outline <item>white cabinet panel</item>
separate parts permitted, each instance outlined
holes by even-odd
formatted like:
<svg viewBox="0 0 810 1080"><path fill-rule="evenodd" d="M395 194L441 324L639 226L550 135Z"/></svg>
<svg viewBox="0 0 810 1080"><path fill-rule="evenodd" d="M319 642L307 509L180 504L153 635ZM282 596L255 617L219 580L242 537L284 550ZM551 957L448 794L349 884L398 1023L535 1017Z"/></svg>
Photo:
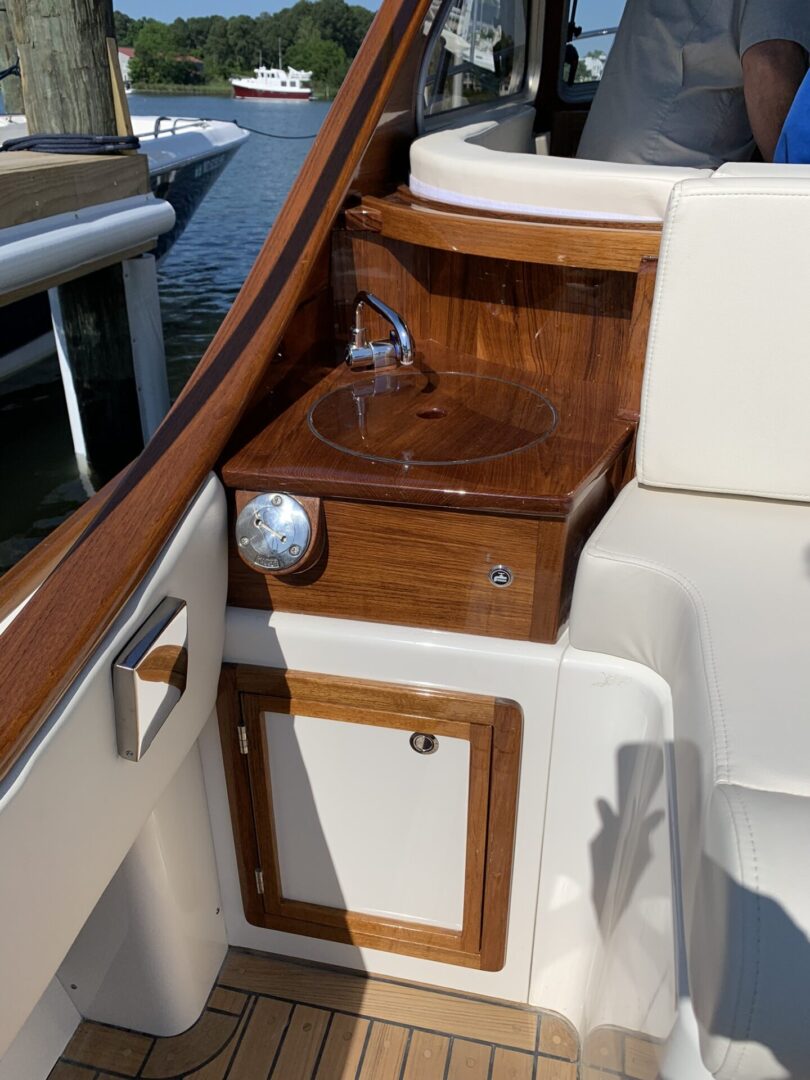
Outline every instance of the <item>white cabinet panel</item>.
<svg viewBox="0 0 810 1080"><path fill-rule="evenodd" d="M263 717L268 741L271 783L282 894L286 898L357 912L461 930L463 911L470 758L470 744L466 740L440 735L438 749L430 755L417 754L409 744L410 731L265 711Z"/></svg>

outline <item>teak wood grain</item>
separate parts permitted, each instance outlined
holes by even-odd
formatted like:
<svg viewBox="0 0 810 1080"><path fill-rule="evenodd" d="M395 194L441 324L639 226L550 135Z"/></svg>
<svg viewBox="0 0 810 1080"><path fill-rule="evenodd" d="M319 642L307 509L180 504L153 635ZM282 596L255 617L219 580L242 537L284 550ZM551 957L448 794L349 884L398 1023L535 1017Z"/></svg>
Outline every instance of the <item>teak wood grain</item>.
<svg viewBox="0 0 810 1080"><path fill-rule="evenodd" d="M5 776L90 657L104 633L157 556L179 518L224 449L239 420L260 387L344 199L401 68L418 39L430 0L384 0L246 283L198 367L161 427L105 504L103 511L0 639L0 680L5 710L0 729L0 777Z"/></svg>
<svg viewBox="0 0 810 1080"><path fill-rule="evenodd" d="M576 557L612 496L606 477L594 482L568 522L325 500L326 554L310 575L281 579L249 569L237 556L233 542L229 546L229 602L231 606L337 617L524 640L555 641L568 612ZM508 565L515 578L507 589L497 589L489 580L489 571L496 565ZM254 492L238 492L236 505L253 497Z"/></svg>
<svg viewBox="0 0 810 1080"><path fill-rule="evenodd" d="M640 399L650 326L658 263L656 259L645 259L640 267L637 281L625 360L622 371L622 378L618 398L619 415L637 420L640 414Z"/></svg>
<svg viewBox="0 0 810 1080"><path fill-rule="evenodd" d="M137 674L141 681L168 684L182 693L185 689L187 681L188 663L188 651L184 646L174 645L165 645L152 650L136 667Z"/></svg>
<svg viewBox="0 0 810 1080"><path fill-rule="evenodd" d="M547 221L537 222L525 220L495 219L462 209L452 212L405 200L396 194L385 198L370 196L364 200L363 206L380 214L380 232L386 237L436 249L486 257L511 260L518 251L523 261L597 269L636 271L642 258L657 255L660 244L660 233L646 229L615 228L603 226L554 224Z"/></svg>
<svg viewBox="0 0 810 1080"><path fill-rule="evenodd" d="M372 461L347 454L324 443L309 429L308 412L325 394L341 386L352 386L358 377L342 366L302 397L222 466L223 481L231 488L256 491L287 490L298 495L493 512L563 518L575 507L582 489L608 468L632 437L633 423L617 416L616 389L597 383L523 372L517 382L549 400L557 413L557 426L545 440L512 454L463 464L413 465ZM426 371L437 372L440 385L443 372L467 372L505 380L515 379L510 370L426 341L417 364ZM485 454L492 427L480 402L473 400L463 419L469 428L470 442L478 441ZM426 427L426 420L403 415L406 436ZM392 433L392 443L403 433Z"/></svg>
<svg viewBox="0 0 810 1080"><path fill-rule="evenodd" d="M366 978L350 972L297 964L273 957L229 950L220 973L220 983L252 992L290 999L345 1013L360 1013L374 1018L374 1022L389 1022L400 1030L405 1026L443 1032L455 1038L479 1040L534 1053L537 1039L538 1014L531 1009L485 998L473 997L371 977ZM368 1077L376 1080L373 1070Z"/></svg>
<svg viewBox="0 0 810 1080"><path fill-rule="evenodd" d="M502 967L506 942L520 754L522 713L514 703L478 695L238 665L224 665L218 713L246 917L253 923L275 929L491 970ZM444 734L470 742L470 769L467 807L467 838L462 928L456 930L333 908L283 897L270 778L270 747L262 715L266 712L319 717L345 723L359 723ZM247 756L238 752L237 726L245 726L249 750ZM258 897L252 872L260 865L264 878L264 895Z"/></svg>
<svg viewBox="0 0 810 1080"><path fill-rule="evenodd" d="M537 641L555 641L568 612L576 562L583 544L616 492L610 483L617 463L624 460L635 426L619 416L616 389L599 383L521 373L520 384L540 390L557 408L558 426L548 439L509 456L461 465L411 466L363 460L328 446L313 434L307 422L308 410L327 392L357 378L339 369L298 400L222 467L223 479L236 490L232 496L232 520L257 492L280 490L323 499L325 543L323 555L306 572L283 579L245 567L230 543L229 603L236 606L332 616ZM428 342L419 360L427 369L477 372L509 379L509 372ZM461 416L470 424L469 441L495 438L485 407L479 401ZM508 589L497 589L488 578L491 570L502 564L514 573ZM400 426L407 438L407 423L426 423L403 416Z"/></svg>
<svg viewBox="0 0 810 1080"><path fill-rule="evenodd" d="M521 261L517 251L509 261L434 250L386 238L372 231L334 230L332 249L332 273L338 328L342 341L347 341L352 322L354 297L359 290L372 291L404 314L418 345L432 341L458 354L474 356L509 368L530 371L542 376L601 383L610 395L634 376L640 389L640 374L626 356L633 314L637 280L636 273L536 264ZM382 323L374 324L373 333L387 332Z"/></svg>

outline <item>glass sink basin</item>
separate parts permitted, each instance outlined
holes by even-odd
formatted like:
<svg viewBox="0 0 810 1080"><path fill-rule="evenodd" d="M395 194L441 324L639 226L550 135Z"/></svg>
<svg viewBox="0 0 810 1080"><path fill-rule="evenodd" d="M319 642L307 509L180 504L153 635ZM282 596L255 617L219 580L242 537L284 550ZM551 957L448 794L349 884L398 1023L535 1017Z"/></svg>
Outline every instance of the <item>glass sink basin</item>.
<svg viewBox="0 0 810 1080"><path fill-rule="evenodd" d="M379 462L414 465L445 465L481 462L515 453L546 439L557 426L557 414L552 404L541 394L521 384L493 376L472 373L402 371L360 377L325 394L308 410L309 429L325 444L348 454Z"/></svg>

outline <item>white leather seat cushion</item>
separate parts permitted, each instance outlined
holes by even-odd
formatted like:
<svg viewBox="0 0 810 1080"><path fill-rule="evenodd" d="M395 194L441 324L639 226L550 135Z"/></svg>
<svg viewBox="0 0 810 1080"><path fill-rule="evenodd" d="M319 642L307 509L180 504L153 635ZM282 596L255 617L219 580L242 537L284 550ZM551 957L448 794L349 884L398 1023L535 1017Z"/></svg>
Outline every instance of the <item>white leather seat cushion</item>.
<svg viewBox="0 0 810 1080"><path fill-rule="evenodd" d="M810 169L802 166L724 166L712 179L688 181L675 188L666 222L647 353L638 448L638 477L644 483L655 486L808 501L810 497L810 427L806 408L790 406L810 400L810 364L806 345L810 251Z"/></svg>
<svg viewBox="0 0 810 1080"><path fill-rule="evenodd" d="M756 976L747 960L739 980L730 970L718 981L718 965L732 965L750 943L723 893L712 887L706 857L725 865L738 844L727 816L714 823L709 807L729 785L775 792L776 805L798 806L802 832L786 824L762 825L756 845L759 872L755 882L749 863L742 884L759 896L789 908L790 922L810 928L810 891L795 877L797 860L804 860L810 814L804 797L810 794L810 509L805 505L646 489L633 482L624 490L590 540L580 560L571 615L571 641L577 648L620 656L648 665L669 683L673 698L678 807L685 927L690 956L689 975L697 1012L707 1031L707 1060L720 1078L771 1080L794 1073L761 1070L762 1058L748 1045L752 1041L767 1042L768 1013L759 1016L759 1035L736 1026L732 1032L712 1029L714 1015L736 1015L729 996L749 994L767 970L762 963ZM780 1041L796 1041L795 1024L806 1027L799 1003L782 1009ZM805 983L810 980L809 950L799 958ZM741 1039L733 1054L722 1040ZM782 991L761 985L759 992L777 996Z"/></svg>
<svg viewBox="0 0 810 1080"><path fill-rule="evenodd" d="M680 736L692 739L706 761L711 782L743 784L810 796L810 509L803 505L644 489L634 481L624 490L587 545L579 564L571 620L571 638L575 646L638 660L662 674L675 693L684 680L704 699L698 711L695 696L687 709L675 704Z"/></svg>
<svg viewBox="0 0 810 1080"><path fill-rule="evenodd" d="M591 219L657 222L662 221L673 186L683 179L711 176L709 170L609 163L494 150L480 143L498 126L494 120L459 128L447 129L424 136L412 143L410 184L413 194L454 205L542 216L577 217Z"/></svg>
<svg viewBox="0 0 810 1080"><path fill-rule="evenodd" d="M806 1021L807 984L810 973L810 862L805 855L810 831L810 802L808 798L721 784L713 793L707 814L689 954L692 999L699 1026L702 1058L716 1077L764 1080L796 1080L810 1075L810 1025Z"/></svg>

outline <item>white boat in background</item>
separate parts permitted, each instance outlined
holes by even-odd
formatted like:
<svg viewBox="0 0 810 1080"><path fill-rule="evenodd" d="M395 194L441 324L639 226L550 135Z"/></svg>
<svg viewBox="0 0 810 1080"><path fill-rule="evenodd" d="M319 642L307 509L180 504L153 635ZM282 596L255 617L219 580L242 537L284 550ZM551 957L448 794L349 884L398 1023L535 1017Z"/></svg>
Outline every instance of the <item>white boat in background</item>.
<svg viewBox="0 0 810 1080"><path fill-rule="evenodd" d="M238 99L256 99L312 100L312 89L307 85L312 76L312 72L302 71L289 67L285 70L280 67L271 69L261 65L255 70L255 78L239 77L229 79L234 89L234 97Z"/></svg>
<svg viewBox="0 0 810 1080"><path fill-rule="evenodd" d="M133 134L140 139L140 152L148 157L151 186L154 193L170 202L177 214L177 222L171 232L162 238L156 252L158 259L163 257L182 233L207 192L249 134L233 122L186 117L148 116L132 116ZM29 134L25 118L19 115L0 116L0 144Z"/></svg>
<svg viewBox="0 0 810 1080"><path fill-rule="evenodd" d="M184 231L206 194L239 148L248 137L248 133L232 122L182 117L150 116L132 116L133 132L141 140L140 152L148 157L152 193L172 204L176 217L175 226L159 238L155 251L158 260L163 258ZM3 344L0 354L0 381L39 362L54 351L47 294L40 294L5 308L0 315L0 332ZM0 143L29 134L24 118L19 115L0 116Z"/></svg>

